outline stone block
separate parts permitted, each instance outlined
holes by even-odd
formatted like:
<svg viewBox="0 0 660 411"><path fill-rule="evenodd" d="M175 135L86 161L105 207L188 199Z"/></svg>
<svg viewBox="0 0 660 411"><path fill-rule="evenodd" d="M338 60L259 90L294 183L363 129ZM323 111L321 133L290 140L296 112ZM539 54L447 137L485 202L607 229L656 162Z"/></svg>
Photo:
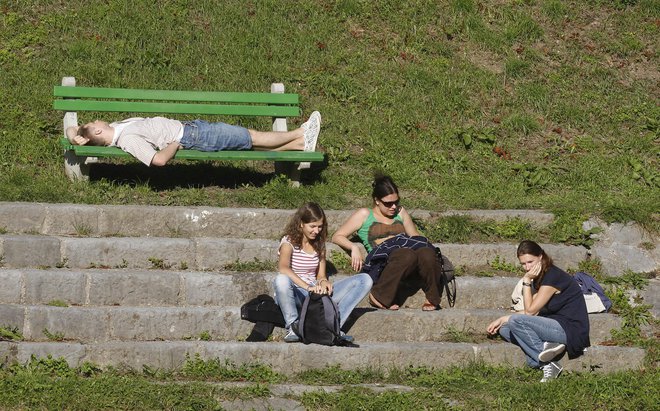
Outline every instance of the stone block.
<svg viewBox="0 0 660 411"><path fill-rule="evenodd" d="M203 332L207 332L213 340L234 340L248 335L252 328L251 324L240 319L240 312L238 308L216 308L194 307L178 308L168 307L148 308L144 307L130 308L122 308L115 309L110 313L114 339L125 340L167 340L198 339Z"/></svg>
<svg viewBox="0 0 660 411"><path fill-rule="evenodd" d="M25 304L48 304L55 300L65 302L71 305L83 305L85 302L85 285L86 283L84 274L77 272L61 270L33 270L24 271L25 293Z"/></svg>
<svg viewBox="0 0 660 411"><path fill-rule="evenodd" d="M260 294L273 294L271 283L276 274L272 273L249 273L215 274L184 273L185 304L193 306L205 306L209 305L226 306L240 306L244 303Z"/></svg>
<svg viewBox="0 0 660 411"><path fill-rule="evenodd" d="M644 273L656 271L660 269L658 256L654 256L651 251L634 246L621 244L616 243L608 246L596 245L591 249L592 256L600 260L607 275L612 276L622 276L627 270Z"/></svg>
<svg viewBox="0 0 660 411"><path fill-rule="evenodd" d="M597 372L610 373L623 370L632 370L641 368L644 362L645 350L641 348L631 347L603 346L596 345L588 348L585 354L573 360L568 360L566 356L562 363L565 371L584 372Z"/></svg>
<svg viewBox="0 0 660 411"><path fill-rule="evenodd" d="M84 237L102 235L99 228L99 219L100 211L97 207L92 205L72 204L50 204L46 206L46 217L43 226L43 233L51 235L74 235Z"/></svg>
<svg viewBox="0 0 660 411"><path fill-rule="evenodd" d="M180 237L195 237L195 232L187 225L182 225L182 220L176 216L186 207L167 207L136 205L131 205L115 206L109 205L100 207L99 226L104 235L122 236L169 237L175 238Z"/></svg>
<svg viewBox="0 0 660 411"><path fill-rule="evenodd" d="M10 233L30 233L34 234L41 233L46 214L46 205L38 203L20 203L0 202L0 228Z"/></svg>
<svg viewBox="0 0 660 411"><path fill-rule="evenodd" d="M10 342L0 341L0 364L7 365L13 364L17 362L17 357L19 345L16 343Z"/></svg>
<svg viewBox="0 0 660 411"><path fill-rule="evenodd" d="M2 246L3 258L2 262L5 267L36 267L41 266L54 267L62 263L62 257L60 251L60 240L55 237L31 235L23 235L19 236L13 235L8 236L4 236Z"/></svg>
<svg viewBox="0 0 660 411"><path fill-rule="evenodd" d="M234 239L223 239L199 238L195 240L197 255L197 259L196 263L197 269L203 270L216 269L222 269L226 264L238 261L246 262L250 262L256 259L260 261L276 261L278 242L266 240Z"/></svg>
<svg viewBox="0 0 660 411"><path fill-rule="evenodd" d="M643 303L652 305L651 312L656 318L660 318L660 279L657 278L649 280L649 284L648 284L643 291L637 292L643 299Z"/></svg>
<svg viewBox="0 0 660 411"><path fill-rule="evenodd" d="M595 218L584 223L582 227L586 230L600 228L601 232L591 236L597 240L591 250L593 257L600 259L607 274L611 276L620 276L627 270L644 273L660 271L660 245L656 236L634 223L623 224L619 223L608 224Z"/></svg>
<svg viewBox="0 0 660 411"><path fill-rule="evenodd" d="M542 227L550 225L554 219L554 214L536 210L515 210L509 209L507 210L455 210L443 212L441 213L431 212L431 216L436 217L440 216L441 217L458 215L461 216L468 216L479 221L492 220L500 222L515 218L519 218L528 221L535 227Z"/></svg>
<svg viewBox="0 0 660 411"><path fill-rule="evenodd" d="M173 306L178 305L181 291L181 272L167 272L161 270L154 272L124 269L122 270L91 270L88 275L89 281L89 287L88 304L103 306L151 306Z"/></svg>
<svg viewBox="0 0 660 411"><path fill-rule="evenodd" d="M9 329L17 329L20 333L24 333L25 317L25 307L18 305L0 304L0 326Z"/></svg>
<svg viewBox="0 0 660 411"><path fill-rule="evenodd" d="M64 358L70 367L77 367L87 360L88 356L88 351L87 346L77 343L62 343L40 342L23 342L17 345L16 362L20 364L26 364L30 363L32 356L39 358L45 358L50 356L55 359Z"/></svg>
<svg viewBox="0 0 660 411"><path fill-rule="evenodd" d="M52 335L62 334L65 339L86 342L106 341L110 333L107 310L99 308L61 307L39 306L32 306L27 309L28 320L25 329L25 339L37 341L44 341L49 338L43 330L47 330Z"/></svg>
<svg viewBox="0 0 660 411"><path fill-rule="evenodd" d="M22 272L19 270L14 270L0 269L0 284L3 284L0 288L0 304L16 304L21 302L22 292Z"/></svg>
<svg viewBox="0 0 660 411"><path fill-rule="evenodd" d="M199 342L187 341L170 341L136 342L132 341L126 342L112 341L89 346L85 360L104 367L110 366L122 368L126 367L141 372L144 366L148 366L154 369L167 370L181 369L188 358L195 358L195 354L202 352Z"/></svg>
<svg viewBox="0 0 660 411"><path fill-rule="evenodd" d="M67 258L67 266L74 268L83 268L102 267L113 268L117 267L136 268L160 268L177 267L184 263L189 265L195 258L194 246L192 241L188 239L160 238L146 238L67 238L62 240L63 255Z"/></svg>

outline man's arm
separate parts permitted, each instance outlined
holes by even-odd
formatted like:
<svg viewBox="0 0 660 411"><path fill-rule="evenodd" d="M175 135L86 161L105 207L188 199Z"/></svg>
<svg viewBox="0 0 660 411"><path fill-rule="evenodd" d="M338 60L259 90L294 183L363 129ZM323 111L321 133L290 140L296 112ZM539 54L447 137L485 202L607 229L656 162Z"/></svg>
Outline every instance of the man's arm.
<svg viewBox="0 0 660 411"><path fill-rule="evenodd" d="M155 154L152 159L150 165L157 166L162 166L166 165L169 160L173 158L178 150L183 147L176 141L171 143L166 147Z"/></svg>
<svg viewBox="0 0 660 411"><path fill-rule="evenodd" d="M71 144L78 145L83 145L87 142L83 142L83 137L78 135L79 126L71 126L66 129L65 133L67 138Z"/></svg>

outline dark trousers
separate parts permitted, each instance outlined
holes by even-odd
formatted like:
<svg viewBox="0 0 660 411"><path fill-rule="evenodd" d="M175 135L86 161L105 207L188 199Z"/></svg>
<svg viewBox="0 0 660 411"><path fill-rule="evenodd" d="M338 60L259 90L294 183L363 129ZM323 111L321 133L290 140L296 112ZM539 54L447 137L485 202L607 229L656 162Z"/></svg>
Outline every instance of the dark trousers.
<svg viewBox="0 0 660 411"><path fill-rule="evenodd" d="M377 301L388 307L393 304L398 303L397 295L402 281L418 283L423 290L428 301L432 304L440 305L440 295L438 287L438 280L441 275L441 268L437 261L435 249L426 247L415 250L405 248L397 249L390 254L385 267L371 289L371 293Z"/></svg>

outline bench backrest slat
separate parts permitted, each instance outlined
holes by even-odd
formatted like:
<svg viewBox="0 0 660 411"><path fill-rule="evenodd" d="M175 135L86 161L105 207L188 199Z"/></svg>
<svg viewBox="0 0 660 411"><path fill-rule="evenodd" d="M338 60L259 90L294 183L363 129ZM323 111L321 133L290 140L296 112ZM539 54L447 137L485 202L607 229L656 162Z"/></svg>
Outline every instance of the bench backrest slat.
<svg viewBox="0 0 660 411"><path fill-rule="evenodd" d="M266 104L286 105L299 105L299 95L290 93L251 93L229 92L191 91L130 89L85 87L54 86L54 97L71 98L112 99L141 100L177 101L198 102Z"/></svg>
<svg viewBox="0 0 660 411"><path fill-rule="evenodd" d="M208 115L264 116L281 117L296 117L300 115L300 108L296 106L248 105L225 105L151 102L109 101L86 100L72 99L68 100L54 100L53 109L68 111L126 112L143 113L201 114Z"/></svg>

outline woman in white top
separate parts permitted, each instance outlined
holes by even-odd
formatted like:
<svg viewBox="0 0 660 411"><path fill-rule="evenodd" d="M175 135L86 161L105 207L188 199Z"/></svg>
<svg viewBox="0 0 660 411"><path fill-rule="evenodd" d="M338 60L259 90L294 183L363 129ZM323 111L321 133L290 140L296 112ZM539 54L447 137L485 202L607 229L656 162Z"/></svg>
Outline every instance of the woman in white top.
<svg viewBox="0 0 660 411"><path fill-rule="evenodd" d="M280 243L278 268L279 272L274 281L275 299L283 313L286 331L285 342L298 342L299 338L291 327L298 319L302 304L309 292L331 295L338 307L340 316L340 325L343 325L355 306L368 294L372 284L371 278L366 274L359 274L340 280L333 284L328 279L326 273L326 252L327 222L324 212L318 204L309 202L303 205L291 218L285 229L284 235Z"/></svg>

